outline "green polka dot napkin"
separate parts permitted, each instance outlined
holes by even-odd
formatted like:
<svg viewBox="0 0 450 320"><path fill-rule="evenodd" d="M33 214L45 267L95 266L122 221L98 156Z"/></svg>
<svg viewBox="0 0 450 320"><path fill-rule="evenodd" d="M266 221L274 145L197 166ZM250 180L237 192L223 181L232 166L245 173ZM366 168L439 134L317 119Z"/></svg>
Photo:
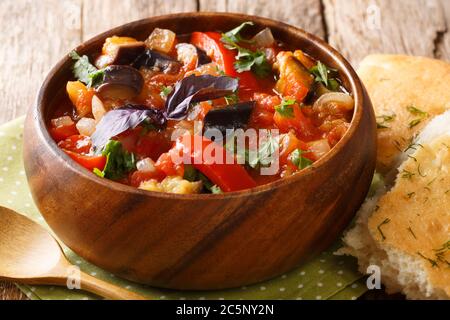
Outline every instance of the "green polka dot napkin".
<svg viewBox="0 0 450 320"><path fill-rule="evenodd" d="M250 286L229 290L196 292L165 290L142 285L118 278L113 275L90 264L66 248L64 249L68 258L73 264L77 265L86 273L140 294L151 299L355 299L367 290L362 275L357 272L356 262L352 258L335 256L331 253L339 246L337 245L299 268L272 280ZM22 135L24 118L22 117L0 127L0 205L10 208L29 217L48 228L44 220L35 206L29 191L23 167L22 154ZM17 285L30 299L99 299L93 295L81 291L71 290L62 287Z"/></svg>

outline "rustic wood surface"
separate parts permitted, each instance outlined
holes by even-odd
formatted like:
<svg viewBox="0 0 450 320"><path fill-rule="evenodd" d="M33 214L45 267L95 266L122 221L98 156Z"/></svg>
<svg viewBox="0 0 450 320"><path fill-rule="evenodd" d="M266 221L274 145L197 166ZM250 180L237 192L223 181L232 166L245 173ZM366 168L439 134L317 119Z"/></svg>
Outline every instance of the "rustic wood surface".
<svg viewBox="0 0 450 320"><path fill-rule="evenodd" d="M450 60L450 0L291 0L149 0L0 0L0 24L4 31L0 35L0 68L0 94L2 98L0 117L0 124L22 115L33 102L40 83L49 69L57 60L83 40L124 22L159 14L197 10L242 12L275 18L301 27L326 39L339 50L356 66L363 57L370 53L404 53ZM25 298L12 284L0 282L0 299L16 299Z"/></svg>

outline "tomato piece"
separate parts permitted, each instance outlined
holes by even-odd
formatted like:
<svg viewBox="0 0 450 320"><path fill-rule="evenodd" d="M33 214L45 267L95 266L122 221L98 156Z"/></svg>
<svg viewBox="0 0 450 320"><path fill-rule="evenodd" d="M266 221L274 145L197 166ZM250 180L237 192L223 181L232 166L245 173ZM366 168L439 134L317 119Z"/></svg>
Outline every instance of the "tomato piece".
<svg viewBox="0 0 450 320"><path fill-rule="evenodd" d="M135 152L140 156L145 157L149 157L153 160L156 160L163 153L167 152L171 147L172 143L165 138L161 133L155 132L150 132L138 138L136 144L135 148Z"/></svg>
<svg viewBox="0 0 450 320"><path fill-rule="evenodd" d="M225 192L237 191L252 188L257 185L253 178L248 173L242 165L234 163L230 164L224 163L206 163L204 158L206 149L210 147L214 142L202 136L183 136L178 139L174 149L178 149L178 154L188 154L190 157L192 165L207 177L215 184L219 186ZM214 150L222 155L223 162L227 159L227 152L221 145L215 145ZM198 157L199 153L203 155L202 163L198 164ZM199 141L195 139L201 139L201 145L198 147ZM202 150L196 150L196 148L200 147Z"/></svg>
<svg viewBox="0 0 450 320"><path fill-rule="evenodd" d="M130 185L135 187L139 187L142 182L154 179L158 181L162 181L165 177L165 176L164 172L157 170L151 172L143 171L135 171L130 174L129 179L129 183Z"/></svg>
<svg viewBox="0 0 450 320"><path fill-rule="evenodd" d="M273 117L274 117L275 106L280 105L282 100L276 95L271 95L263 93L255 93L252 98L256 103L256 104L249 121L250 127L257 128L272 128L274 123Z"/></svg>
<svg viewBox="0 0 450 320"><path fill-rule="evenodd" d="M234 65L237 53L236 50L228 50L221 41L221 34L217 32L193 32L191 38L191 43L206 52L209 57L223 69L224 73L232 77L239 78L240 82L240 88L244 90L258 90L259 86L256 76L250 71L246 71L239 73L235 70Z"/></svg>
<svg viewBox="0 0 450 320"><path fill-rule="evenodd" d="M155 168L160 171L164 172L167 176L179 176L183 177L184 175L184 165L183 163L175 164L172 160L172 152L178 150L172 149L168 152L164 153L160 156L155 164Z"/></svg>
<svg viewBox="0 0 450 320"><path fill-rule="evenodd" d="M61 141L58 144L59 147L63 149L71 151L82 154L83 153L89 153L89 152L91 148L91 141L89 137L81 135L73 135Z"/></svg>
<svg viewBox="0 0 450 320"><path fill-rule="evenodd" d="M53 139L57 142L59 142L68 138L74 135L78 135L79 133L76 127L75 123L73 123L69 125L65 125L52 128L49 129L49 132Z"/></svg>
<svg viewBox="0 0 450 320"><path fill-rule="evenodd" d="M95 168L100 169L98 170L103 170L106 164L107 159L106 156L100 155L102 156L90 156L76 153L72 151L66 150L64 150L65 153L70 156L73 160L91 171Z"/></svg>
<svg viewBox="0 0 450 320"><path fill-rule="evenodd" d="M295 131L297 136L302 140L309 141L317 139L320 137L321 133L318 128L314 126L311 119L307 118L303 113L300 106L296 103L287 107L292 109L292 116L288 116L279 112L275 112L273 118L275 123L282 133L288 133L291 129Z"/></svg>

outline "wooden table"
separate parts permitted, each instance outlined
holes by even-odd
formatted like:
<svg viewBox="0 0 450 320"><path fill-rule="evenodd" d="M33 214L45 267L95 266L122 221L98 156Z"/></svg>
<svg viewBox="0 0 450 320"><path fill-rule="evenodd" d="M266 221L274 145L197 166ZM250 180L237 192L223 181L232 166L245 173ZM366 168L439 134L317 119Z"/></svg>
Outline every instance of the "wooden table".
<svg viewBox="0 0 450 320"><path fill-rule="evenodd" d="M0 116L0 124L22 115L33 102L36 93L45 75L53 64L78 44L96 34L123 23L151 16L169 13L193 11L220 11L241 12L268 17L298 26L327 40L356 66L363 57L370 53L402 53L432 57L450 60L450 0L246 0L30 0L0 0L0 7L0 85L0 94L2 101ZM10 283L0 282L0 299L25 299L26 297Z"/></svg>

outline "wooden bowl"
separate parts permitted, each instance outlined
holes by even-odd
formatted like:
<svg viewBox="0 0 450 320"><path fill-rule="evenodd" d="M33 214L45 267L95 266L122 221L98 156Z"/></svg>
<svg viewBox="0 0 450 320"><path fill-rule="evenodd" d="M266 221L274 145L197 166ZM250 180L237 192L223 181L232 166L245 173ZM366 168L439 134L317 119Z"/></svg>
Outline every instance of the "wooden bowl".
<svg viewBox="0 0 450 320"><path fill-rule="evenodd" d="M301 30L280 22L253 16L219 13L185 13L151 18L130 23L101 34L79 46L76 50L82 54L92 54L99 51L105 38L116 34L145 39L155 27L168 28L178 33L212 30L228 30L247 20L253 21L257 27L270 27L277 39L301 49L330 66L340 70L345 85L354 95L356 107L350 129L340 142L324 157L311 167L292 177L246 191L221 194L178 195L144 191L97 177L74 162L59 149L45 127L51 113L52 102L71 77L71 61L68 55L53 68L41 87L36 103L29 111L25 128L24 158L27 177L34 200L47 222L61 240L77 254L94 264L124 278L159 287L178 289L219 289L251 284L285 273L326 248L335 241L350 221L366 196L374 170L376 149L376 124L370 101L358 77L348 62L337 52L320 39Z"/></svg>

